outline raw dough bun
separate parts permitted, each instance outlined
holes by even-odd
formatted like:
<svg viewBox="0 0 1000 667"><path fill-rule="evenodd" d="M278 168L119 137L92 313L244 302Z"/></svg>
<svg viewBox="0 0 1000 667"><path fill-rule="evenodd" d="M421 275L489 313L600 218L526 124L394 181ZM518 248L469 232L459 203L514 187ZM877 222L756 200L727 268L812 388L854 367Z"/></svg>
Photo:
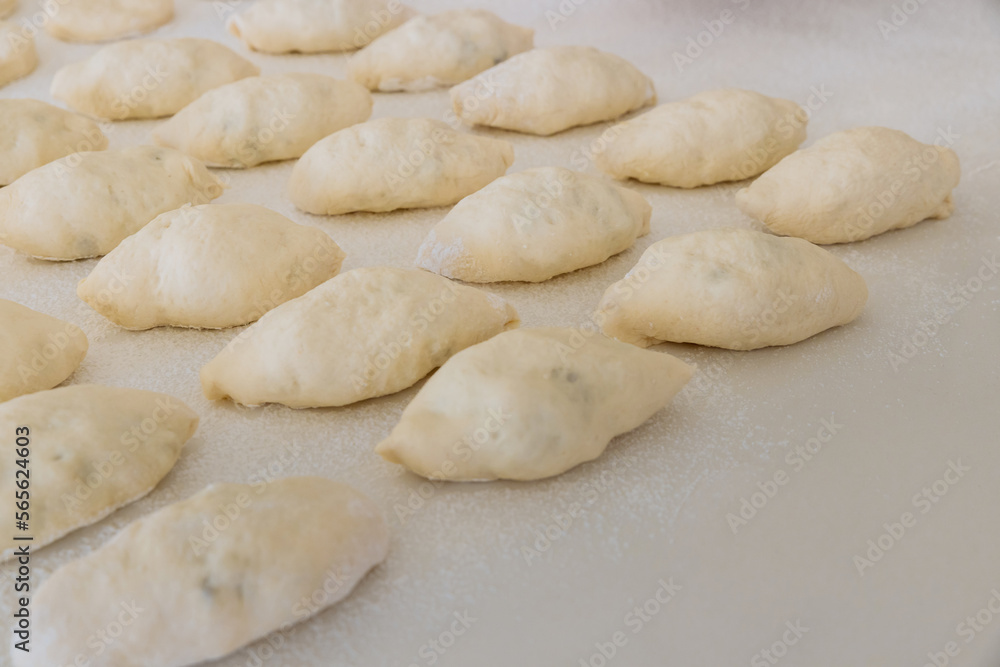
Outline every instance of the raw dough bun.
<svg viewBox="0 0 1000 667"><path fill-rule="evenodd" d="M44 27L50 35L60 40L78 42L104 42L147 33L171 21L174 15L174 0L58 0L58 9L50 15Z"/></svg>
<svg viewBox="0 0 1000 667"><path fill-rule="evenodd" d="M353 82L339 80L319 74L297 73L244 79L209 91L153 131L155 144L176 148L213 166L236 168L251 167L264 162L297 158L319 140L337 131L370 118L373 100L367 89Z"/></svg>
<svg viewBox="0 0 1000 667"><path fill-rule="evenodd" d="M402 24L416 13L396 0L257 0L248 10L231 18L227 24L229 32L239 38L251 49L269 53L301 52L305 53L350 51L361 48L379 36Z"/></svg>
<svg viewBox="0 0 1000 667"><path fill-rule="evenodd" d="M21 26L5 21L0 21L0 88L33 72L38 64L37 52L33 35L25 35Z"/></svg>
<svg viewBox="0 0 1000 667"><path fill-rule="evenodd" d="M404 411L396 428L375 449L382 457L427 478L456 481L533 480L557 475L601 455L612 438L637 427L666 405L691 377L694 369L670 355L643 350L607 339L594 331L559 328L532 328L507 332L455 355L425 384Z"/></svg>
<svg viewBox="0 0 1000 667"><path fill-rule="evenodd" d="M794 151L806 138L807 113L795 102L740 89L724 89L704 92L682 101L665 104L610 129L607 133L613 137L602 152L595 154L595 164L605 172L619 179L633 178L640 181L684 188L690 188L722 182L742 180L760 174Z"/></svg>
<svg viewBox="0 0 1000 667"><path fill-rule="evenodd" d="M649 232L651 207L640 194L598 178L559 167L540 167L502 177L461 201L430 232L418 251L417 266L454 279L480 283L503 281L541 282L558 275L600 263L632 246L636 238Z"/></svg>
<svg viewBox="0 0 1000 667"><path fill-rule="evenodd" d="M271 311L239 336L201 370L201 382L206 398L216 400L228 397L243 404L281 403L295 408L339 406L400 391L414 384L457 352L518 324L516 310L501 298L423 271L381 267L354 269Z"/></svg>
<svg viewBox="0 0 1000 667"><path fill-rule="evenodd" d="M56 73L51 86L52 96L78 111L96 117L120 120L158 118L174 114L206 92L223 85L259 74L259 68L221 44L210 40L195 38L147 39L127 41L106 46L86 60L65 66Z"/></svg>
<svg viewBox="0 0 1000 667"><path fill-rule="evenodd" d="M18 0L0 0L0 18L4 18L8 16L14 12L18 4Z"/></svg>
<svg viewBox="0 0 1000 667"><path fill-rule="evenodd" d="M7 498L14 499L17 467L13 447L17 427L28 427L31 487L30 532L34 539L30 544L34 551L77 529L100 520L117 509L148 494L174 466L184 445L194 433L198 424L198 416L176 398L163 394L141 390L93 385L73 385L20 397L0 405L0 430L11 440L8 455L0 458L0 493ZM12 536L22 534L14 526L14 511L5 512L1 559L7 560L23 542L13 541ZM71 658L66 661L38 663L52 665L73 663Z"/></svg>
<svg viewBox="0 0 1000 667"><path fill-rule="evenodd" d="M130 524L101 548L56 570L40 587L31 602L36 623L31 652L14 651L14 667L47 667L74 664L76 655L87 655L89 667L178 667L214 660L274 631L284 630L346 597L368 571L386 558L390 539L383 516L371 500L349 486L317 477L293 477L251 485L219 483ZM93 629L111 627L124 616L131 623L102 654L93 651ZM316 591L326 591L319 606L305 605L301 601L316 598Z"/></svg>
<svg viewBox="0 0 1000 667"><path fill-rule="evenodd" d="M82 330L70 323L33 310L14 302L0 299L0 403L21 395L52 388L63 382L78 368L88 349L88 341Z"/></svg>
<svg viewBox="0 0 1000 667"><path fill-rule="evenodd" d="M430 119L381 118L347 128L321 140L308 150L294 167L289 185L291 199L297 207L309 213L334 215L356 211L384 212L402 208L433 207L451 205L503 175L514 160L513 146L506 141L457 132L443 122Z"/></svg>
<svg viewBox="0 0 1000 667"><path fill-rule="evenodd" d="M0 103L0 186L8 185L29 171L76 152L105 150L108 140L94 121L34 99L2 99Z"/></svg>
<svg viewBox="0 0 1000 667"><path fill-rule="evenodd" d="M829 252L800 239L784 238L746 229L716 229L669 237L650 246L627 276L607 289L594 318L608 336L643 347L666 341L745 350L796 343L832 327L849 323L862 313L868 294L864 279Z"/></svg>
<svg viewBox="0 0 1000 667"><path fill-rule="evenodd" d="M341 248L320 229L299 225L267 208L251 204L207 205L183 208L162 214L123 242L100 261L89 276L78 285L78 296L106 318L127 329L140 330L160 326L223 328L238 326L254 321L279 304L299 296L336 275L345 256Z"/></svg>
<svg viewBox="0 0 1000 667"><path fill-rule="evenodd" d="M617 56L591 47L571 46L558 46L529 51L512 58L451 89L451 99L455 114L467 124L489 126L540 135L550 135L572 127L610 120L657 101L653 82L627 61Z"/></svg>
<svg viewBox="0 0 1000 667"><path fill-rule="evenodd" d="M863 240L890 230L910 227L927 218L943 219L949 217L954 207L951 194L961 178L957 154L949 148L920 143L903 132L881 127L860 127L827 136L808 148L792 154L736 194L737 205L746 214L761 221L772 231L778 234L800 237L819 244L843 243Z"/></svg>
<svg viewBox="0 0 1000 667"><path fill-rule="evenodd" d="M136 232L161 213L176 209L187 203L204 204L220 196L225 186L197 160L172 149L142 146L118 150L74 154L34 170L0 191L0 242L24 253L43 259L68 260L100 256L108 253L126 237Z"/></svg>
<svg viewBox="0 0 1000 667"><path fill-rule="evenodd" d="M533 47L534 30L507 23L489 11L476 9L451 10L431 17L416 16L399 28L381 37L352 57L348 64L351 78L372 90L391 91L419 91L460 83L519 53L529 50Z"/></svg>

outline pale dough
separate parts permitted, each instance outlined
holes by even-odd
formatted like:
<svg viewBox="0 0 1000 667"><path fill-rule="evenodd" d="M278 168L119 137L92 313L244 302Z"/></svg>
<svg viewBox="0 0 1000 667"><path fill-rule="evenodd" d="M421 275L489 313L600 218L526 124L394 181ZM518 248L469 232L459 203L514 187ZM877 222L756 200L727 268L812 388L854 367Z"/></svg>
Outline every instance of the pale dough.
<svg viewBox="0 0 1000 667"><path fill-rule="evenodd" d="M453 354L518 324L517 311L501 298L423 271L371 266L346 272L303 295L272 310L241 334L201 370L201 382L206 397L215 400L228 397L243 404L281 403L296 408L344 405L406 389L446 361Z"/></svg>
<svg viewBox="0 0 1000 667"><path fill-rule="evenodd" d="M4 18L8 16L14 12L18 5L18 0L0 0L0 19Z"/></svg>
<svg viewBox="0 0 1000 667"><path fill-rule="evenodd" d="M379 38L356 54L349 61L349 73L351 78L372 90L391 91L416 91L454 85L470 78L517 54L532 49L534 30L507 23L489 11L477 9L461 9L444 12L430 17L418 15L399 28Z"/></svg>
<svg viewBox="0 0 1000 667"><path fill-rule="evenodd" d="M656 102L654 83L628 62L618 56L589 47L577 46L557 46L528 51L512 58L451 89L450 95L454 112L461 120L470 125L483 125L540 135L550 135L575 126L591 124L614 119L628 112Z"/></svg>
<svg viewBox="0 0 1000 667"><path fill-rule="evenodd" d="M259 74L259 68L221 44L210 40L197 38L176 38L172 39L143 39L121 42L104 47L86 60L68 65L56 72L51 87L52 96L78 111L95 117L119 120L157 118L172 115L208 91L223 85Z"/></svg>
<svg viewBox="0 0 1000 667"><path fill-rule="evenodd" d="M174 466L185 443L193 436L198 424L198 416L176 398L163 394L133 389L90 385L74 385L28 395L0 404L0 430L10 440L7 455L0 459L0 494L14 502L16 482L15 434L18 427L27 427L30 475L29 533L16 530L14 511L4 512L1 559L9 559L17 547L26 543L14 541L13 535L30 534L32 552L75 530L93 523L150 492Z"/></svg>
<svg viewBox="0 0 1000 667"><path fill-rule="evenodd" d="M341 248L320 229L299 225L269 209L253 204L213 204L182 208L162 214L112 250L77 287L79 297L108 319L125 328L138 330L161 326L224 328L250 323L279 304L301 295L336 275L345 256Z"/></svg>
<svg viewBox="0 0 1000 667"><path fill-rule="evenodd" d="M600 263L632 246L637 237L648 234L652 208L640 194L598 178L559 167L540 167L501 177L458 203L430 232L418 251L417 266L451 278L478 283L508 281L541 282L557 275Z"/></svg>
<svg viewBox="0 0 1000 667"><path fill-rule="evenodd" d="M455 131L442 121L427 119L381 118L344 129L318 142L307 151L294 167L289 184L290 199L300 209L313 214L337 214L359 211L383 212L403 208L435 207L453 204L503 175L514 160L513 146L506 141Z"/></svg>
<svg viewBox="0 0 1000 667"><path fill-rule="evenodd" d="M554 476L601 455L613 437L636 428L667 404L691 377L694 369L670 355L644 350L608 339L596 331L559 328L531 328L506 332L455 355L426 383L405 409L393 432L375 448L382 457L427 478L456 481L531 480Z"/></svg>
<svg viewBox="0 0 1000 667"><path fill-rule="evenodd" d="M231 18L227 24L229 32L239 38L251 49L269 53L301 52L305 53L350 51L361 48L379 36L397 27L414 15L414 11L397 0L257 0L246 11Z"/></svg>
<svg viewBox="0 0 1000 667"><path fill-rule="evenodd" d="M959 158L951 148L921 143L903 132L882 127L860 127L829 135L810 147L792 154L736 194L736 203L744 213L763 222L770 230L778 234L800 237L819 244L843 243L863 240L890 230L906 228L928 218L944 219L950 216L954 206L951 193L960 180Z"/></svg>
<svg viewBox="0 0 1000 667"><path fill-rule="evenodd" d="M369 570L386 558L390 535L379 509L371 500L347 485L316 477L292 477L251 485L219 483L130 524L99 549L60 568L44 582L32 598L33 630L31 652L14 651L14 667L49 667L73 664L78 654L87 657L89 667L179 667L216 659L274 631L282 631L345 598ZM123 622L128 626L99 652L95 651L94 630Z"/></svg>
<svg viewBox="0 0 1000 667"><path fill-rule="evenodd" d="M643 347L666 341L742 350L796 343L830 328L850 322L861 314L869 294L864 280L836 256L802 239L784 238L747 229L714 229L665 238L649 247L632 270L624 278L607 289L593 318L608 336Z"/></svg>
<svg viewBox="0 0 1000 667"><path fill-rule="evenodd" d="M1 99L0 104L0 186L8 185L29 171L76 152L105 150L108 140L94 121L34 99Z"/></svg>
<svg viewBox="0 0 1000 667"><path fill-rule="evenodd" d="M153 133L154 143L179 149L212 165L234 168L250 167L264 162L297 158L319 140L337 131L370 118L373 100L367 89L353 82L339 80L319 74L296 73L244 79L207 92L157 128Z"/></svg>
<svg viewBox="0 0 1000 667"><path fill-rule="evenodd" d="M26 34L21 25L5 21L0 21L0 87L26 76L34 71L38 63L38 58L33 35Z"/></svg>
<svg viewBox="0 0 1000 667"><path fill-rule="evenodd" d="M633 178L640 181L684 188L690 188L722 182L742 180L760 174L794 151L806 138L807 112L794 102L741 89L724 89L704 92L682 101L665 104L609 129L606 133L610 138L603 150L595 151L595 164L605 172L619 179Z"/></svg>
<svg viewBox="0 0 1000 667"><path fill-rule="evenodd" d="M171 21L174 15L174 0L57 0L56 8L45 24L46 31L57 39L76 42L104 42L147 33Z"/></svg>
<svg viewBox="0 0 1000 667"><path fill-rule="evenodd" d="M0 299L0 402L22 395L52 388L66 380L79 366L88 351L88 342L84 332L73 324L36 311L11 301Z"/></svg>
<svg viewBox="0 0 1000 667"><path fill-rule="evenodd" d="M70 155L29 172L12 184L0 190L0 242L24 253L44 259L70 260L104 255L160 214L188 203L203 204L220 196L225 186L197 160L172 149L142 146L119 150L92 152Z"/></svg>

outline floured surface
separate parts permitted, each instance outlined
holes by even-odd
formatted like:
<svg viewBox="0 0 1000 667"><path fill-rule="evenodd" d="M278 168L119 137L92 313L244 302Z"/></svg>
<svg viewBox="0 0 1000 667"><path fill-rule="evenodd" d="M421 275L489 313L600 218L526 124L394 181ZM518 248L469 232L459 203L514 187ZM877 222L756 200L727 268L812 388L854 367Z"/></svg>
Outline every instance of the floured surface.
<svg viewBox="0 0 1000 667"><path fill-rule="evenodd" d="M1000 618L961 635L957 626L986 606L1000 582L994 509L1000 501L997 341L1000 333L1000 278L994 274L964 304L954 293L1000 252L995 199L1000 180L998 11L985 1L960 7L928 2L885 40L876 22L892 18L892 2L833 3L811 9L753 2L676 3L588 0L551 29L545 11L559 12L557 0L517 1L489 7L506 20L535 28L537 45L589 44L625 57L654 79L663 103L716 87L737 86L815 106L806 145L831 132L859 125L890 125L928 143L950 126L963 169L953 217L830 250L865 277L871 294L860 320L791 347L738 353L675 345L659 347L699 366L700 372L666 410L636 431L614 441L605 456L549 481L429 486L372 453L421 384L394 396L330 410L248 409L203 399L196 372L238 331L125 331L114 327L75 298L75 287L96 260L54 264L31 260L0 247L0 295L79 325L90 338L90 352L71 383L96 382L176 394L199 413L202 424L172 473L146 498L38 553L32 564L37 582L70 558L90 552L131 521L216 481L248 482L270 466L277 476L316 474L352 484L379 502L393 531L390 556L346 601L291 631L265 666L376 666L445 665L579 665L622 630L627 640L610 665L746 665L797 621L808 629L780 664L816 666L922 664L953 640L960 650L950 665L993 665L1000 656ZM686 191L629 183L653 204L652 233L606 263L537 285L503 284L484 286L512 302L526 326L584 324L606 287L623 276L650 244L669 235L722 226L753 226L732 201L740 183ZM285 192L291 161L242 171L218 171L232 187L217 201L257 203L328 232L347 253L344 269L381 264L410 267L421 242L446 208L323 218L294 210ZM176 20L153 35L212 37L261 66L265 74L310 70L343 78L347 56L269 56L249 52L224 31L225 3L179 0ZM540 138L482 129L474 133L512 141L518 159L509 172L550 164L597 171L582 155L604 125ZM98 46L60 44L43 34L38 39L40 70L0 91L3 96L46 96L51 75L63 64L90 55ZM451 108L446 91L377 96L373 116L443 116ZM862 577L851 560L909 510L917 523ZM725 518L780 469L788 483L734 536ZM672 57L727 8L735 19L680 73ZM970 468L925 515L911 500L957 461ZM785 459L832 418L843 428L800 470ZM105 125L112 149L147 141L156 121ZM670 576L683 589L648 622L627 614L650 599ZM441 656L428 642L448 643L456 611L472 625ZM12 568L2 567L0 613L9 618ZM426 14L461 6L444 0L410 3ZM217 664L232 667L258 664L245 650ZM921 322L942 315L933 336L920 336ZM565 530L558 529L574 502L581 507ZM418 509L400 518L393 509L410 501ZM536 544L536 532L548 528L557 539ZM914 355L894 370L891 353ZM32 2L23 1L14 21L28 15Z"/></svg>

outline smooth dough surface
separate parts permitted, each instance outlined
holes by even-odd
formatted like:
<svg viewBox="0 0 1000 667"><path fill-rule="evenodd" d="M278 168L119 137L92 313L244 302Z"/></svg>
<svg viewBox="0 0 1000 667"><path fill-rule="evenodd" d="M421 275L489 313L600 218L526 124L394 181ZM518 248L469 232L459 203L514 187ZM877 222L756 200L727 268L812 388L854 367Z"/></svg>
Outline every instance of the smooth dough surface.
<svg viewBox="0 0 1000 667"><path fill-rule="evenodd" d="M869 294L864 279L834 255L802 239L779 237L751 230L730 228L701 231L667 238L650 246L627 276L607 289L594 316L607 336L643 347L666 341L741 350L796 343L832 327L843 325L860 316Z"/></svg>
<svg viewBox="0 0 1000 667"><path fill-rule="evenodd" d="M105 150L108 140L93 120L34 99L2 99L0 103L0 186L8 185L29 171L76 152Z"/></svg>
<svg viewBox="0 0 1000 667"><path fill-rule="evenodd" d="M8 21L0 21L0 87L28 75L34 71L38 63L38 58L33 35L25 35L21 26Z"/></svg>
<svg viewBox="0 0 1000 667"><path fill-rule="evenodd" d="M52 13L45 25L46 31L55 38L66 41L83 42L104 42L147 33L171 21L174 15L174 0L63 0L58 3L58 10Z"/></svg>
<svg viewBox="0 0 1000 667"><path fill-rule="evenodd" d="M416 16L400 27L377 39L352 57L348 64L350 77L371 90L390 91L417 91L458 84L509 58L532 48L534 30L507 23L489 11L477 9L450 10L434 16Z"/></svg>
<svg viewBox="0 0 1000 667"><path fill-rule="evenodd" d="M637 238L648 233L651 207L641 195L600 178L578 173L562 167L540 167L501 177L458 203L430 232L418 251L416 266L451 278L478 283L508 281L540 282L558 275L600 263L632 246Z"/></svg>
<svg viewBox="0 0 1000 667"><path fill-rule="evenodd" d="M575 126L586 125L614 119L628 112L656 102L656 94L653 82L627 61L618 56L589 47L577 46L556 46L528 51L508 60L451 89L451 99L454 112L461 120L470 125L483 125L539 135L550 135Z"/></svg>
<svg viewBox="0 0 1000 667"><path fill-rule="evenodd" d="M0 460L0 489L5 497L14 499L17 469L13 448L16 428L27 426L30 458L30 524L33 551L49 544L72 531L100 520L117 509L149 493L174 466L184 445L194 433L198 424L198 416L178 399L164 394L133 389L92 385L73 385L20 397L0 405L0 429L11 438L11 452ZM9 558L20 543L10 537L17 534L13 510L4 517L3 559Z"/></svg>
<svg viewBox="0 0 1000 667"><path fill-rule="evenodd" d="M505 141L455 131L442 121L427 119L382 118L353 126L335 133L313 145L295 165L289 183L290 200L299 208L309 213L334 215L356 211L384 212L397 209L443 206L453 204L503 175L514 160L513 146Z"/></svg>
<svg viewBox="0 0 1000 667"><path fill-rule="evenodd" d="M632 179L675 187L690 188L722 182L742 180L760 174L794 151L805 140L808 114L795 102L740 89L723 89L703 92L685 100L665 104L616 126L606 132L611 138L603 149L595 154L595 164L605 172L619 179Z"/></svg>
<svg viewBox="0 0 1000 667"><path fill-rule="evenodd" d="M0 19L5 18L14 12L18 5L18 0L0 0Z"/></svg>
<svg viewBox="0 0 1000 667"><path fill-rule="evenodd" d="M297 158L319 140L337 131L370 118L373 101L368 90L356 83L310 73L295 73L263 77L251 77L208 91L153 131L153 139L158 145L176 148L213 166L236 168L250 167L264 162Z"/></svg>
<svg viewBox="0 0 1000 667"><path fill-rule="evenodd" d="M24 253L43 259L70 260L100 256L108 253L128 236L136 232L161 213L178 208L185 204L202 204L219 197L225 186L197 160L171 149L137 145L127 149L74 154L34 170L0 191L0 242Z"/></svg>
<svg viewBox="0 0 1000 667"><path fill-rule="evenodd" d="M376 504L347 485L316 477L291 477L251 485L219 483L130 524L101 548L56 570L39 588L31 603L36 624L30 654L15 650L14 667L48 667L71 664L80 653L89 658L88 667L179 667L217 659L273 631L284 630L346 597L369 570L385 559L389 546L389 531ZM122 618L129 626L99 655L93 650L93 629L109 627ZM318 591L327 591L318 602L307 602ZM212 524L226 527L212 533Z"/></svg>
<svg viewBox="0 0 1000 667"><path fill-rule="evenodd" d="M559 328L528 328L507 332L455 355L425 384L404 411L397 426L375 449L382 457L427 478L456 481L531 480L554 476L601 455L612 438L637 427L666 405L691 377L694 369L674 357L609 340L596 331Z"/></svg>
<svg viewBox="0 0 1000 667"><path fill-rule="evenodd" d="M895 229L910 227L925 219L943 219L949 217L954 207L951 193L961 179L958 156L950 148L922 143L900 131L882 127L860 127L829 135L808 148L788 156L747 187L737 192L736 203L744 213L762 222L774 233L803 238L815 243L829 244L859 241Z"/></svg>
<svg viewBox="0 0 1000 667"><path fill-rule="evenodd" d="M381 267L368 267L345 272L304 295L272 310L241 334L201 370L201 382L206 397L216 400L228 397L241 404L279 403L298 408L344 405L406 389L446 361L453 354L518 324L516 310L501 298L424 271Z"/></svg>
<svg viewBox="0 0 1000 667"><path fill-rule="evenodd" d="M22 395L52 388L63 382L77 369L88 351L88 341L83 331L73 324L36 311L12 301L0 299L0 402Z"/></svg>
<svg viewBox="0 0 1000 667"><path fill-rule="evenodd" d="M55 73L51 87L52 96L78 111L95 117L119 120L157 118L174 114L206 92L222 85L260 74L258 67L221 44L210 40L197 38L175 38L171 39L142 39L121 42L104 47L88 59L65 66Z"/></svg>
<svg viewBox="0 0 1000 667"><path fill-rule="evenodd" d="M250 48L261 52L276 53L300 52L305 53L350 51L361 48L379 36L394 29L415 15L414 11L397 0L257 0L247 10L232 17L227 24L229 32L239 38Z"/></svg>
<svg viewBox="0 0 1000 667"><path fill-rule="evenodd" d="M336 275L345 256L341 248L320 229L300 225L269 209L253 204L213 204L182 208L162 214L111 251L78 286L78 296L101 314L124 328L138 330L161 326L228 328L255 321L267 311L306 292Z"/></svg>

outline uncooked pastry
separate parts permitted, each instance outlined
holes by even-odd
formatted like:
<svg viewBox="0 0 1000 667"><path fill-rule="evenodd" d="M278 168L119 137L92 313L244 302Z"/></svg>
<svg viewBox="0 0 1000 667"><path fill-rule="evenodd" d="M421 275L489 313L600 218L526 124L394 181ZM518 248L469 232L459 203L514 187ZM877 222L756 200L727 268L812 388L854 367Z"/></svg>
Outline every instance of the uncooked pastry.
<svg viewBox="0 0 1000 667"><path fill-rule="evenodd" d="M22 396L0 405L0 430L12 440L8 455L0 458L0 493L13 501L22 469L16 462L14 447L15 434L26 438L30 464L30 530L32 551L51 543L70 532L97 521L150 492L175 464L183 447L197 429L198 416L176 398L163 394L133 389L90 385L74 385ZM0 540L2 561L10 557L21 543L11 538L21 533L15 529L15 512L4 513L4 531ZM36 664L72 664L68 661Z"/></svg>
<svg viewBox="0 0 1000 667"><path fill-rule="evenodd" d="M359 211L383 212L403 208L435 207L453 204L503 175L514 160L513 146L506 141L455 131L442 121L427 119L382 118L353 126L335 133L312 146L295 165L289 184L291 200L300 209L313 214L337 214Z"/></svg>
<svg viewBox="0 0 1000 667"><path fill-rule="evenodd" d="M528 51L512 58L451 89L451 99L454 112L461 120L470 125L484 125L539 135L550 135L572 127L615 119L628 112L656 102L654 83L628 62L618 56L589 47L575 46L557 46Z"/></svg>
<svg viewBox="0 0 1000 667"><path fill-rule="evenodd" d="M608 336L643 347L666 341L742 350L796 343L830 328L851 322L862 313L868 294L865 281L836 256L802 239L779 237L747 229L714 229L665 238L649 247L632 270L624 278L607 289L593 318Z"/></svg>
<svg viewBox="0 0 1000 667"><path fill-rule="evenodd" d="M451 355L518 324L517 313L504 299L423 271L383 267L367 267L346 272L303 295L272 310L235 339L201 370L201 381L205 396L214 400L229 397L242 404L280 403L293 407L340 406L406 389L446 361Z"/></svg>
<svg viewBox="0 0 1000 667"><path fill-rule="evenodd" d="M361 48L379 36L397 27L414 15L414 11L397 0L257 0L248 10L231 18L227 24L228 31L239 38L251 49L269 53L301 52L305 53L350 51Z"/></svg>
<svg viewBox="0 0 1000 667"><path fill-rule="evenodd" d="M174 16L174 0L57 0L57 10L47 15L45 30L55 38L66 41L83 42L101 42L119 39L149 32L169 22Z"/></svg>
<svg viewBox="0 0 1000 667"><path fill-rule="evenodd" d="M319 74L295 73L245 79L208 91L153 131L155 144L176 148L213 166L236 168L250 167L264 162L297 158L319 140L337 131L370 118L373 100L367 89L353 82L339 80Z"/></svg>
<svg viewBox="0 0 1000 667"><path fill-rule="evenodd" d="M507 23L491 12L479 9L458 9L444 12L434 16L417 16L364 48L350 59L348 70L351 78L372 90L391 91L417 91L458 84L517 54L532 49L534 30Z"/></svg>
<svg viewBox="0 0 1000 667"><path fill-rule="evenodd" d="M430 232L418 251L417 266L451 278L478 283L508 281L540 282L557 275L600 263L632 246L637 237L648 234L651 207L640 194L598 178L559 167L540 167L501 177L458 203Z"/></svg>
<svg viewBox="0 0 1000 667"><path fill-rule="evenodd" d="M601 455L613 437L636 428L667 404L691 377L693 369L671 355L644 350L605 338L593 329L533 328L506 332L453 356L422 388L405 409L397 426L375 449L384 458L427 478L456 481L531 480L554 476Z"/></svg>
<svg viewBox="0 0 1000 667"><path fill-rule="evenodd" d="M928 218L941 219L949 217L954 207L951 193L961 179L957 154L948 147L920 143L903 132L882 127L860 127L827 136L810 147L788 156L746 188L736 192L736 203L744 213L761 221L774 233L800 237L819 244L843 243L863 240L890 230L906 228Z"/></svg>
<svg viewBox="0 0 1000 667"><path fill-rule="evenodd" d="M211 89L259 74L259 68L221 44L210 40L197 38L176 38L172 39L141 39L122 42L106 46L85 60L68 65L56 72L51 87L52 96L78 111L95 117L120 120L157 118L172 115Z"/></svg>
<svg viewBox="0 0 1000 667"><path fill-rule="evenodd" d="M35 627L30 653L14 651L14 667L47 667L73 664L77 655L87 656L89 667L155 666L178 667L217 659L273 631L282 631L346 597L369 570L385 559L389 545L389 531L376 504L349 486L318 477L292 477L251 485L220 483L132 523L99 549L62 567L43 583L31 600ZM128 626L108 646L93 639L94 630L125 622Z"/></svg>
<svg viewBox="0 0 1000 667"><path fill-rule="evenodd" d="M209 202L222 194L224 185L197 160L172 149L144 146L138 146L120 150L92 152L71 155L29 172L12 184L0 190L0 242L24 253L43 259L70 260L104 255L160 214L188 203L200 204Z"/></svg>
<svg viewBox="0 0 1000 667"><path fill-rule="evenodd" d="M250 323L279 304L299 296L336 275L345 256L337 244L320 229L300 225L267 208L251 204L210 204L165 212L112 250L77 287L79 297L108 319L125 328L138 330L161 326L224 328Z"/></svg>
<svg viewBox="0 0 1000 667"><path fill-rule="evenodd" d="M12 301L0 299L0 403L21 395L52 388L63 382L78 368L88 349L88 341L82 330L70 323L33 310Z"/></svg>
<svg viewBox="0 0 1000 667"><path fill-rule="evenodd" d="M18 0L0 0L0 19L4 18L8 16L14 12L18 4Z"/></svg>
<svg viewBox="0 0 1000 667"><path fill-rule="evenodd" d="M34 99L2 99L0 103L0 186L8 185L29 171L76 152L104 150L109 142L95 121Z"/></svg>
<svg viewBox="0 0 1000 667"><path fill-rule="evenodd" d="M0 88L35 71L38 63L38 58L33 35L25 32L21 26L5 21L0 21Z"/></svg>
<svg viewBox="0 0 1000 667"><path fill-rule="evenodd" d="M742 180L760 174L794 151L806 138L807 112L794 102L740 89L723 89L703 92L685 100L665 104L613 127L605 133L611 138L602 150L595 151L595 164L605 172L619 179L633 178L640 181L684 188L690 188L722 182Z"/></svg>

